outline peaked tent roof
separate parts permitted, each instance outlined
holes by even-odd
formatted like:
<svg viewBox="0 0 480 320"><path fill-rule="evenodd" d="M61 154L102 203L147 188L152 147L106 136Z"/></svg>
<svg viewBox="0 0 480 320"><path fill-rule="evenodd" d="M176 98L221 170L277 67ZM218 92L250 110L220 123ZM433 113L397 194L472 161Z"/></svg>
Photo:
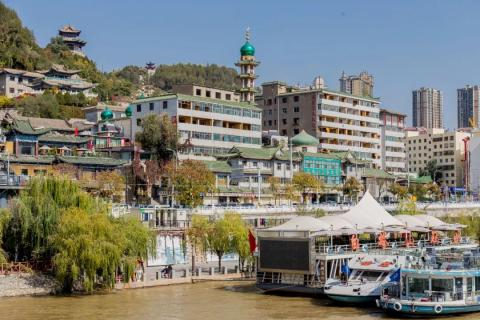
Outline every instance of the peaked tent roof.
<svg viewBox="0 0 480 320"><path fill-rule="evenodd" d="M380 205L367 190L362 198L355 207L352 208L347 212L339 216L348 221L359 229L370 228L383 229L386 227L403 227L404 225L401 221L395 218Z"/></svg>
<svg viewBox="0 0 480 320"><path fill-rule="evenodd" d="M308 216L297 216L286 222L278 226L273 227L266 230L277 231L303 231L316 232L320 231L331 230L331 225L316 218Z"/></svg>
<svg viewBox="0 0 480 320"><path fill-rule="evenodd" d="M420 219L416 218L416 216L408 215L396 215L395 218L403 222L406 228L411 231L420 232L429 232L428 225L425 221Z"/></svg>

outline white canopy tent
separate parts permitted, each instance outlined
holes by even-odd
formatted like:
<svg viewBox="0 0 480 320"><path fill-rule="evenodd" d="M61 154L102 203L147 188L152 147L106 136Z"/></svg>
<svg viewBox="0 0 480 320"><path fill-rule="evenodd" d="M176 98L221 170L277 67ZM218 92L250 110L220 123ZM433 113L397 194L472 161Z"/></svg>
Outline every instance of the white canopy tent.
<svg viewBox="0 0 480 320"><path fill-rule="evenodd" d="M347 212L339 216L352 224L357 229L363 229L368 228L382 230L389 227L404 227L404 224L389 213L379 204L367 190L362 198L355 207L352 208Z"/></svg>
<svg viewBox="0 0 480 320"><path fill-rule="evenodd" d="M325 231L331 229L330 225L316 218L308 216L297 216L286 222L278 226L266 229L268 231L305 231L312 232Z"/></svg>
<svg viewBox="0 0 480 320"><path fill-rule="evenodd" d="M433 216L432 216L424 214L420 215L415 215L415 219L416 218L426 223L427 227L428 228L436 230L447 231L454 231L462 228L466 226L458 224L448 224Z"/></svg>
<svg viewBox="0 0 480 320"><path fill-rule="evenodd" d="M398 215L394 217L403 222L406 229L416 232L429 232L428 224L424 221L420 219L416 218L416 216L408 215Z"/></svg>

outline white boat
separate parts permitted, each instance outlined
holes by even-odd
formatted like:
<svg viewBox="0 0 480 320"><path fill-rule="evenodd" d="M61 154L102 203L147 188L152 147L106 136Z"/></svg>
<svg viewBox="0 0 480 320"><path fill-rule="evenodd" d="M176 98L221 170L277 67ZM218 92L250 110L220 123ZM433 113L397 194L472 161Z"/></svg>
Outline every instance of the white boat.
<svg viewBox="0 0 480 320"><path fill-rule="evenodd" d="M390 255L362 254L350 260L347 265L342 266L344 277L342 280L334 279L327 280L324 290L324 294L336 301L351 303L374 303L380 296L383 288L387 287L390 283L393 285L392 279L401 267L421 267L423 264L419 254L403 252L403 254L395 255Z"/></svg>

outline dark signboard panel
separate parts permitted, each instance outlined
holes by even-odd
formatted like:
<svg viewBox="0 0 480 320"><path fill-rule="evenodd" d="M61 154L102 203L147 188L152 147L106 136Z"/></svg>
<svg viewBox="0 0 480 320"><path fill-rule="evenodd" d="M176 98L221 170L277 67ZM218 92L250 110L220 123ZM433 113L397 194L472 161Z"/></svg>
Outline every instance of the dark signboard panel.
<svg viewBox="0 0 480 320"><path fill-rule="evenodd" d="M272 270L279 271L283 270L298 271L304 271L308 272L310 269L310 247L308 239L260 239L259 247L260 251L260 270Z"/></svg>

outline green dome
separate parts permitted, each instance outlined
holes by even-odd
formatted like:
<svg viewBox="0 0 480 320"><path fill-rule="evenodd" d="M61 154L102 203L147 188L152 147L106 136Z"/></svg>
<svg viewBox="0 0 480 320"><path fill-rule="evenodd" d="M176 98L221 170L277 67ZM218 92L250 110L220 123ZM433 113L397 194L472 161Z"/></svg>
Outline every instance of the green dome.
<svg viewBox="0 0 480 320"><path fill-rule="evenodd" d="M293 146L317 146L320 144L319 143L318 139L309 134L304 130L303 129L300 133L293 137L291 141Z"/></svg>
<svg viewBox="0 0 480 320"><path fill-rule="evenodd" d="M125 109L125 114L127 117L131 117L132 115L132 109L130 105Z"/></svg>
<svg viewBox="0 0 480 320"><path fill-rule="evenodd" d="M241 48L240 50L241 56L254 56L255 54L255 48L247 41Z"/></svg>
<svg viewBox="0 0 480 320"><path fill-rule="evenodd" d="M102 120L109 120L113 118L113 112L107 107L102 111L101 116Z"/></svg>

